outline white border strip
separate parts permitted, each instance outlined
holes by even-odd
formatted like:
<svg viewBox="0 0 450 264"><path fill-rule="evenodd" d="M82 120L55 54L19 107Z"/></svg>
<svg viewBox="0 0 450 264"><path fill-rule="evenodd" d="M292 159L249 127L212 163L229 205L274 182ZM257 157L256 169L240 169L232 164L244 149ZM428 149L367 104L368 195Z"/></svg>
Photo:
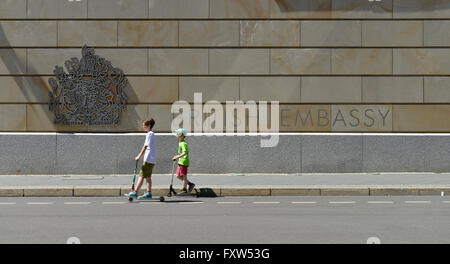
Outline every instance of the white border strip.
<svg viewBox="0 0 450 264"><path fill-rule="evenodd" d="M309 136L352 136L450 136L450 133L188 133L188 136ZM145 136L145 133L78 133L74 133L54 132L50 133L28 132L0 132L0 135L18 135L16 136L25 135L51 136L66 135L89 136ZM175 136L175 133L154 133L158 136Z"/></svg>

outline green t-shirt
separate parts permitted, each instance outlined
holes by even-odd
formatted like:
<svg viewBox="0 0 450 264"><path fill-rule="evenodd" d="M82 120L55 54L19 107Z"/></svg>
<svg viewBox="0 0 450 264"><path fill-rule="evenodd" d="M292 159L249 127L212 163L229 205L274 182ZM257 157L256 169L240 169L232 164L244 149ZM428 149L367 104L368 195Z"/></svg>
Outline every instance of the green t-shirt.
<svg viewBox="0 0 450 264"><path fill-rule="evenodd" d="M180 158L178 164L186 166L189 166L190 162L189 161L189 151L188 146L186 142L187 141L180 141L179 143L178 150L178 154L182 154L182 153L186 152L186 154L185 156Z"/></svg>

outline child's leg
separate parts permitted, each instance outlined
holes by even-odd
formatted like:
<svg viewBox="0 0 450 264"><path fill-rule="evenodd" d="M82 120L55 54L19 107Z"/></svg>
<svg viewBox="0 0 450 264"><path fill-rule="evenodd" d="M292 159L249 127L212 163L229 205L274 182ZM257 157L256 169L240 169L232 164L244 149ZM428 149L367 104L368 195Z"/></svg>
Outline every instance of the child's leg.
<svg viewBox="0 0 450 264"><path fill-rule="evenodd" d="M147 192L151 192L152 185L152 181L151 178L147 178L146 180Z"/></svg>
<svg viewBox="0 0 450 264"><path fill-rule="evenodd" d="M135 188L136 192L140 192L139 191L143 184L144 179L143 177L139 177L137 184Z"/></svg>

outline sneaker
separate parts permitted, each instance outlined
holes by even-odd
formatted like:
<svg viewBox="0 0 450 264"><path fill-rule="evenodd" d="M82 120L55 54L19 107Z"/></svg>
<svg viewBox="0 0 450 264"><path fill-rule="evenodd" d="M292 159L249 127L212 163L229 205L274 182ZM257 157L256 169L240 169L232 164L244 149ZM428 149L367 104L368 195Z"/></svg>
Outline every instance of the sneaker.
<svg viewBox="0 0 450 264"><path fill-rule="evenodd" d="M179 194L184 194L188 193L187 189L181 189L179 192Z"/></svg>
<svg viewBox="0 0 450 264"><path fill-rule="evenodd" d="M188 191L189 193L193 191L195 186L195 184L191 182L189 183L188 184L188 189L189 187Z"/></svg>
<svg viewBox="0 0 450 264"><path fill-rule="evenodd" d="M137 192L135 191L133 191L129 193L124 195L126 196L127 197L137 198L138 196Z"/></svg>
<svg viewBox="0 0 450 264"><path fill-rule="evenodd" d="M138 197L138 199L151 199L152 197L152 196L151 192L147 192L143 195Z"/></svg>

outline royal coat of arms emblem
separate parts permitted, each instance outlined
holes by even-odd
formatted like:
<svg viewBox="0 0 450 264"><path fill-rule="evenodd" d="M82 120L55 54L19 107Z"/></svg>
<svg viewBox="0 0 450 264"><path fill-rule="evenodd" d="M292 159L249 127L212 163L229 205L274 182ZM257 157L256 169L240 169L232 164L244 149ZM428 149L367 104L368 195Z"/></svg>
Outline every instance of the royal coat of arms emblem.
<svg viewBox="0 0 450 264"><path fill-rule="evenodd" d="M52 89L49 93L50 100L49 105L49 110L54 112L54 122L56 125L79 126L95 126L120 125L121 114L126 108L127 95L123 92L128 82L121 69L113 67L111 62L95 54L95 50L84 45L82 49L82 59L72 58L64 63L68 73L64 71L63 67L56 66L54 72L56 78L50 78L49 83Z"/></svg>

